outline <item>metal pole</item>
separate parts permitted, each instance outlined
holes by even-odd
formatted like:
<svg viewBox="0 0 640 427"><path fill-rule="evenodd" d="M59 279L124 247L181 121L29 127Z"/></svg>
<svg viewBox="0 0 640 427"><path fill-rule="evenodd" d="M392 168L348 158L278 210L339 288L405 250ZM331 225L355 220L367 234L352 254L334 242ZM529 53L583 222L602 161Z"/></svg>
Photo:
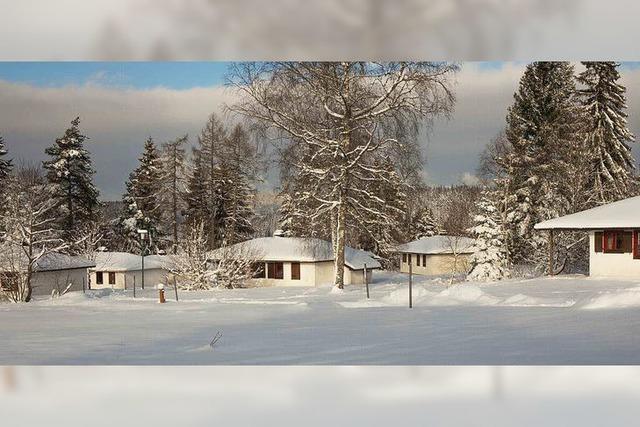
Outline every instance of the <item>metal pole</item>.
<svg viewBox="0 0 640 427"><path fill-rule="evenodd" d="M136 295L136 277L134 272L133 281L133 296L135 299Z"/></svg>
<svg viewBox="0 0 640 427"><path fill-rule="evenodd" d="M409 302L409 308L412 308L412 257L413 256L409 255Z"/></svg>
<svg viewBox="0 0 640 427"><path fill-rule="evenodd" d="M173 276L173 282L175 294L176 302L178 302L178 295L177 286L177 282L175 274Z"/></svg>
<svg viewBox="0 0 640 427"><path fill-rule="evenodd" d="M144 261L145 255L144 238L142 237L141 236L142 240L141 245L142 249L141 264L141 287L144 291L144 285L145 281L144 280L145 276L144 275Z"/></svg>
<svg viewBox="0 0 640 427"><path fill-rule="evenodd" d="M367 299L369 299L370 298L369 287L367 271L367 266L368 265L364 264L364 278L366 287L366 291Z"/></svg>
<svg viewBox="0 0 640 427"><path fill-rule="evenodd" d="M553 262L554 242L554 234L553 229L550 229L549 232L549 261L548 259L549 265L549 275L553 275Z"/></svg>
<svg viewBox="0 0 640 427"><path fill-rule="evenodd" d="M86 277L83 277L82 280L82 285L83 293L87 292L86 291Z"/></svg>

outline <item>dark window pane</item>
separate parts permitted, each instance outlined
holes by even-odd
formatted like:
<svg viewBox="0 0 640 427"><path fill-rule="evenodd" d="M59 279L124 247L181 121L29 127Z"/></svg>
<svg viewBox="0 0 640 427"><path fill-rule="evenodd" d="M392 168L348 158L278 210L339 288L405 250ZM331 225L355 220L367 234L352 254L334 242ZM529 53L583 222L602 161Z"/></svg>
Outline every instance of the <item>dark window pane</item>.
<svg viewBox="0 0 640 427"><path fill-rule="evenodd" d="M294 280L300 280L300 263L296 262L295 263L291 263L291 279Z"/></svg>
<svg viewBox="0 0 640 427"><path fill-rule="evenodd" d="M96 272L96 283L101 285L102 284L104 283L103 272Z"/></svg>

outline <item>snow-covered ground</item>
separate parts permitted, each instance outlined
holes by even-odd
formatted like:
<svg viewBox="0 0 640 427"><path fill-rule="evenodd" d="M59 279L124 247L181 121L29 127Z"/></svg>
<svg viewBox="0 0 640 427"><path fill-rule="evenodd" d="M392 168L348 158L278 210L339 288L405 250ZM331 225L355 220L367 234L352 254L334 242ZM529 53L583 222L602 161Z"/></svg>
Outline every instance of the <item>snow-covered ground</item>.
<svg viewBox="0 0 640 427"><path fill-rule="evenodd" d="M129 293L102 291L69 294L54 300L41 300L28 304L0 304L0 364L409 364L518 364L640 364L640 281L592 279L581 276L564 276L483 284L463 283L448 287L446 280L416 277L414 284L414 309L408 309L407 275L378 271L371 286L371 299L367 300L363 287L347 287L343 293L332 292L330 288L263 288L180 293L180 301L175 303L171 289L167 292L168 304L156 303L156 291L147 290L134 300ZM223 336L213 347L209 344L219 331Z"/></svg>

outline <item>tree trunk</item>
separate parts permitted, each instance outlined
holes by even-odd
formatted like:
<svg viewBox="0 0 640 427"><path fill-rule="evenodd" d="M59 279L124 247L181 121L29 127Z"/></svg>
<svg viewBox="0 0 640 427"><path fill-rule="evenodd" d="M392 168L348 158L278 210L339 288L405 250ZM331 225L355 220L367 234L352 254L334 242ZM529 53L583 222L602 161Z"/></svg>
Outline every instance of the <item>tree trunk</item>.
<svg viewBox="0 0 640 427"><path fill-rule="evenodd" d="M336 218L335 233L336 231L335 256L335 277L334 286L340 289L344 289L344 276L345 254L345 240L346 210L345 191L342 189L341 199Z"/></svg>

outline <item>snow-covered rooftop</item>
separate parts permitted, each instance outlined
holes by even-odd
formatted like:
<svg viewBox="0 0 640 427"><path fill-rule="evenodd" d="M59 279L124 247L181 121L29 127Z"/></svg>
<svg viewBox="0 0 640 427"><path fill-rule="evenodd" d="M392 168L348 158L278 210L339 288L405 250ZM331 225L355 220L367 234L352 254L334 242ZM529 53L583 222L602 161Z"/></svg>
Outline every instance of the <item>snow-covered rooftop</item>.
<svg viewBox="0 0 640 427"><path fill-rule="evenodd" d="M34 270L40 272L73 269L89 268L95 266L95 263L85 258L77 256L72 256L60 253L48 253L37 260L35 264ZM29 260L20 248L3 248L0 252L0 270L11 268L14 263L13 267L24 268ZM10 251L10 253L5 251Z"/></svg>
<svg viewBox="0 0 640 427"><path fill-rule="evenodd" d="M584 229L582 230L597 229L626 228L640 228L640 196L636 196L576 213L541 222L533 227L540 230L551 229Z"/></svg>
<svg viewBox="0 0 640 427"><path fill-rule="evenodd" d="M96 255L96 263L95 270L100 271L136 271L141 270L141 256L125 252L98 252ZM171 261L170 256L158 255L145 256L145 269L167 269Z"/></svg>
<svg viewBox="0 0 640 427"><path fill-rule="evenodd" d="M283 261L306 262L333 261L334 256L331 242L314 238L276 237L262 237L239 243L225 249L266 261ZM357 270L364 268L364 263L369 268L381 268L380 264L370 252L346 247L345 252L345 263L349 268ZM223 252L219 249L211 252L211 257L215 259Z"/></svg>
<svg viewBox="0 0 640 427"><path fill-rule="evenodd" d="M435 236L427 237L403 244L397 247L397 252L402 253L437 254L468 253L473 253L473 239L459 236L437 235Z"/></svg>

